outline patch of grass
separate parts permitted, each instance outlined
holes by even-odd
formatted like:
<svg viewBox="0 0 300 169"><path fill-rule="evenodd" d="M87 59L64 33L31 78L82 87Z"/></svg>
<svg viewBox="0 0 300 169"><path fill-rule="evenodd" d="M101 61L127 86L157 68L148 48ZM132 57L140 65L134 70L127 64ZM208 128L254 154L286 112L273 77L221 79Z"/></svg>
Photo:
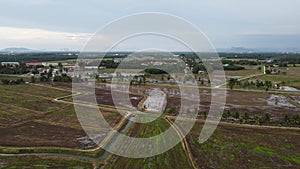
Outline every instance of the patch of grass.
<svg viewBox="0 0 300 169"><path fill-rule="evenodd" d="M48 99L42 98L38 96L31 96L24 94L19 94L11 92L3 91L1 91L0 94L1 99L0 102L2 103L20 107L32 110L44 112L51 110L52 110L55 108L63 107L64 104L56 102L55 103L52 99Z"/></svg>
<svg viewBox="0 0 300 169"><path fill-rule="evenodd" d="M299 82L300 77L299 73L300 69L300 67L291 67L287 68L280 68L279 70L282 72L286 72L286 74L272 75L265 75L249 79L254 81L259 80L266 81L266 80L274 82L280 83L284 81L286 86L300 87L300 80Z"/></svg>
<svg viewBox="0 0 300 169"><path fill-rule="evenodd" d="M197 122L188 136L188 140L192 153L196 160L196 163L203 168L281 168L279 167L290 165L289 168L298 168L300 160L299 151L296 147L299 147L299 130L276 129L258 128L225 125L220 125L211 137L203 144L199 144L198 140L199 134L202 130L203 122Z"/></svg>
<svg viewBox="0 0 300 169"><path fill-rule="evenodd" d="M283 158L286 160L292 162L296 164L300 164L300 156L298 155L299 156L285 157Z"/></svg>
<svg viewBox="0 0 300 169"><path fill-rule="evenodd" d="M254 152L263 153L270 155L276 155L276 154L272 149L265 147L260 146L256 146L253 150Z"/></svg>
<svg viewBox="0 0 300 169"><path fill-rule="evenodd" d="M56 89L53 88L40 86L36 85L23 84L21 85L0 85L0 90L3 91L7 91L24 94L30 94L30 95L46 97L53 98L69 95L71 94L71 90L70 92Z"/></svg>

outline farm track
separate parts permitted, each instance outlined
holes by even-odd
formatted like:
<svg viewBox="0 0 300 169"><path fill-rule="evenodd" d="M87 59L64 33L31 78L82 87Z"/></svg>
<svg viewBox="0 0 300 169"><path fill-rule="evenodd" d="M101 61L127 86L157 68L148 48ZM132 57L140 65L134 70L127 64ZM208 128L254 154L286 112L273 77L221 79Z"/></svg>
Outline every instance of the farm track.
<svg viewBox="0 0 300 169"><path fill-rule="evenodd" d="M184 135L181 131L178 126L177 126L170 120L169 120L167 116L165 116L165 120L171 125L169 126L172 126L178 135L182 140L182 146L185 152L189 162L189 165L194 169L198 169L197 165L196 164L188 143Z"/></svg>

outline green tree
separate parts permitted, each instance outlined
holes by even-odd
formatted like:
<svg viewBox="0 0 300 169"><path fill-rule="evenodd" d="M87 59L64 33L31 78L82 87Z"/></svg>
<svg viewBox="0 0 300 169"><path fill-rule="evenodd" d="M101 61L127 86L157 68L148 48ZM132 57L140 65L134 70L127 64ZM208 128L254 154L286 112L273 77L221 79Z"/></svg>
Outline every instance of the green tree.
<svg viewBox="0 0 300 169"><path fill-rule="evenodd" d="M237 80L238 79L231 78L228 83L229 86L231 90L233 89L236 84Z"/></svg>
<svg viewBox="0 0 300 169"><path fill-rule="evenodd" d="M240 115L237 111L234 115L235 120L236 119L239 119Z"/></svg>
<svg viewBox="0 0 300 169"><path fill-rule="evenodd" d="M35 77L33 76L31 76L31 83L35 83L36 81Z"/></svg>
<svg viewBox="0 0 300 169"><path fill-rule="evenodd" d="M290 120L289 116L288 115L284 115L283 120L286 124L288 124Z"/></svg>
<svg viewBox="0 0 300 169"><path fill-rule="evenodd" d="M263 122L267 122L267 123L271 121L271 115L269 113L265 113L263 118Z"/></svg>
<svg viewBox="0 0 300 169"><path fill-rule="evenodd" d="M249 116L247 112L245 112L243 116L243 119L247 121L249 118Z"/></svg>
<svg viewBox="0 0 300 169"><path fill-rule="evenodd" d="M257 115L255 115L254 118L255 124L259 125L261 121L261 117Z"/></svg>
<svg viewBox="0 0 300 169"><path fill-rule="evenodd" d="M293 124L298 125L300 124L300 119L299 115L293 115L292 118Z"/></svg>
<svg viewBox="0 0 300 169"><path fill-rule="evenodd" d="M177 111L173 108L167 108L165 112L166 114L171 115L175 114L176 112Z"/></svg>
<svg viewBox="0 0 300 169"><path fill-rule="evenodd" d="M61 74L63 71L63 66L61 62L58 63L59 71Z"/></svg>

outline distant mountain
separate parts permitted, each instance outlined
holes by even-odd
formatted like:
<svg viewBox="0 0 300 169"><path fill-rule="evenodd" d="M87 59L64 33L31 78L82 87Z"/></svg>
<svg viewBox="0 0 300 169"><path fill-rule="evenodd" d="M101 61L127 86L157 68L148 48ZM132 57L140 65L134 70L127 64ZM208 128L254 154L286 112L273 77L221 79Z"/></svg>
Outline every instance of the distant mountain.
<svg viewBox="0 0 300 169"><path fill-rule="evenodd" d="M258 50L248 48L242 47L231 47L233 48L225 49L218 49L218 52L233 53L251 53L258 52Z"/></svg>
<svg viewBox="0 0 300 169"><path fill-rule="evenodd" d="M224 48L217 49L218 52L227 53L274 53L272 52L277 53L300 53L300 48L254 48L254 49L242 47L233 47L228 49Z"/></svg>
<svg viewBox="0 0 300 169"><path fill-rule="evenodd" d="M2 53L23 53L34 52L34 50L26 48L6 48L1 50L0 51Z"/></svg>

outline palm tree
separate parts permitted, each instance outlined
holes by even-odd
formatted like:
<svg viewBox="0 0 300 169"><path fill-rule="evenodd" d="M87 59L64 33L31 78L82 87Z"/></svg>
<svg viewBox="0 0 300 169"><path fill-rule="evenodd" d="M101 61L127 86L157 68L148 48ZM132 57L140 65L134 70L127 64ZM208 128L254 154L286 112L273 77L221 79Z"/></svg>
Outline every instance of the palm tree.
<svg viewBox="0 0 300 169"><path fill-rule="evenodd" d="M283 119L286 124L288 124L290 120L289 116L288 115L284 115Z"/></svg>
<svg viewBox="0 0 300 169"><path fill-rule="evenodd" d="M230 79L228 84L231 90L233 89L234 85L235 85L237 80L232 78Z"/></svg>
<svg viewBox="0 0 300 169"><path fill-rule="evenodd" d="M31 83L35 83L35 77L33 76L31 76Z"/></svg>
<svg viewBox="0 0 300 169"><path fill-rule="evenodd" d="M261 118L259 116L255 115L254 118L256 124L260 124Z"/></svg>
<svg viewBox="0 0 300 169"><path fill-rule="evenodd" d="M271 120L271 115L267 113L264 115L263 121L266 122L270 122Z"/></svg>
<svg viewBox="0 0 300 169"><path fill-rule="evenodd" d="M249 118L249 116L247 112L245 112L243 116L243 118L246 122Z"/></svg>
<svg viewBox="0 0 300 169"><path fill-rule="evenodd" d="M291 118L293 119L293 124L297 124L296 125L300 124L300 119L299 115L295 115Z"/></svg>
<svg viewBox="0 0 300 169"><path fill-rule="evenodd" d="M61 74L63 70L63 66L61 62L58 63L59 71Z"/></svg>
<svg viewBox="0 0 300 169"><path fill-rule="evenodd" d="M234 115L235 120L236 119L239 119L240 115L237 111Z"/></svg>

